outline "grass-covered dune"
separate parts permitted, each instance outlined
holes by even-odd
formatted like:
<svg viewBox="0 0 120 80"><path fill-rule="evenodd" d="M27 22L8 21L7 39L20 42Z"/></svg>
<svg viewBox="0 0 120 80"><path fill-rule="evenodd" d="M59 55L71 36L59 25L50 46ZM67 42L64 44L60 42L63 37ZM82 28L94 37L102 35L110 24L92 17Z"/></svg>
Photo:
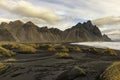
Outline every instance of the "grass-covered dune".
<svg viewBox="0 0 120 80"><path fill-rule="evenodd" d="M120 80L120 62L115 62L105 70L100 76L100 80Z"/></svg>

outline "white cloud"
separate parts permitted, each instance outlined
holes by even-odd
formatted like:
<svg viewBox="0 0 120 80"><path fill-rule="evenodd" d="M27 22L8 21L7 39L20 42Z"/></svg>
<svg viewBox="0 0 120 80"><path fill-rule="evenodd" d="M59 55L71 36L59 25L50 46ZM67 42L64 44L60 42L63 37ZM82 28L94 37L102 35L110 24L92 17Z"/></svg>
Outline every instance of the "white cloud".
<svg viewBox="0 0 120 80"><path fill-rule="evenodd" d="M92 21L93 23L94 24L100 27L103 27L105 25L109 25L107 26L112 25L120 25L120 16L116 17L112 16L108 16L108 17L99 18Z"/></svg>
<svg viewBox="0 0 120 80"><path fill-rule="evenodd" d="M63 7L62 5L62 9L68 11L72 12L67 14L69 14L76 15L77 17L89 19L94 19L107 16L116 16L120 15L120 8L119 10L120 4L119 6L120 2L120 1L116 0L108 0L110 1L106 0L98 0L100 1L94 0L74 0L76 1L70 0L58 0L56 1L60 1L65 4L64 5ZM72 7L74 8L71 8Z"/></svg>
<svg viewBox="0 0 120 80"><path fill-rule="evenodd" d="M73 25L75 21L73 21L77 18L88 20L92 20L97 19L102 17L111 16L119 16L120 14L120 8L119 10L120 4L119 6L120 2L119 0L86 0L13 0L0 0L0 8L2 8L8 11L17 15L23 16L19 19L26 21L30 20L36 23L37 24L42 24L50 26L57 26L55 27L62 26L59 28L64 29L68 27L66 26L71 26ZM76 22L80 21L82 20L79 20ZM18 19L17 16L16 18Z"/></svg>
<svg viewBox="0 0 120 80"><path fill-rule="evenodd" d="M60 21L61 19L62 21L62 17L56 14L55 13L55 12L48 8L49 9L45 8L42 8L33 6L33 5L26 1L24 1L22 0L17 2L16 5L14 5L10 7L9 8L10 5L6 2L2 0L0 2L0 7L1 7L6 10L12 13L26 17L31 18L38 18L43 20L49 23L53 24Z"/></svg>
<svg viewBox="0 0 120 80"><path fill-rule="evenodd" d="M0 17L0 22L9 22L10 20L9 19L1 18Z"/></svg>

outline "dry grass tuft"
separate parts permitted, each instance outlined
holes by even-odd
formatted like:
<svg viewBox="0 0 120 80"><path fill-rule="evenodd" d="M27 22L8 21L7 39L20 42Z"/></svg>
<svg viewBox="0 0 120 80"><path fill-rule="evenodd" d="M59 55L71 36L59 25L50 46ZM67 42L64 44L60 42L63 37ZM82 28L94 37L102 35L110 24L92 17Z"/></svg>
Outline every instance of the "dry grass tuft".
<svg viewBox="0 0 120 80"><path fill-rule="evenodd" d="M68 59L73 58L69 53L63 52L58 52L60 53L56 53L55 55L57 58L61 58Z"/></svg>
<svg viewBox="0 0 120 80"><path fill-rule="evenodd" d="M113 56L117 56L117 52L116 54L115 50L107 48L108 49L103 50L103 52L101 53L105 54L109 54Z"/></svg>
<svg viewBox="0 0 120 80"><path fill-rule="evenodd" d="M47 51L54 52L56 51L55 47L51 47L47 49L49 50Z"/></svg>
<svg viewBox="0 0 120 80"><path fill-rule="evenodd" d="M9 50L2 47L0 47L0 56L3 57L3 56L10 57L16 54L15 53L15 52Z"/></svg>
<svg viewBox="0 0 120 80"><path fill-rule="evenodd" d="M72 48L74 49L72 50L79 52L83 51L77 46L76 46Z"/></svg>
<svg viewBox="0 0 120 80"><path fill-rule="evenodd" d="M10 67L8 66L10 65L6 64L0 62L0 75L4 73L5 71L6 70Z"/></svg>
<svg viewBox="0 0 120 80"><path fill-rule="evenodd" d="M84 51L95 54L106 55L117 56L117 54L115 50L107 48L102 50L97 48L87 48L89 49L85 49Z"/></svg>
<svg viewBox="0 0 120 80"><path fill-rule="evenodd" d="M61 51L64 52L69 52L69 49L65 46L63 46L65 45L61 46Z"/></svg>
<svg viewBox="0 0 120 80"><path fill-rule="evenodd" d="M35 53L36 51L36 49L34 47L22 44L20 44L16 47L13 48L17 48L21 51L26 52Z"/></svg>
<svg viewBox="0 0 120 80"><path fill-rule="evenodd" d="M5 60L3 61L5 62L15 62L17 60L14 58L9 58Z"/></svg>
<svg viewBox="0 0 120 80"><path fill-rule="evenodd" d="M2 44L2 46L8 49L13 50L21 51L21 52L34 53L36 52L36 48L33 47L29 45L16 43L9 43L7 44Z"/></svg>

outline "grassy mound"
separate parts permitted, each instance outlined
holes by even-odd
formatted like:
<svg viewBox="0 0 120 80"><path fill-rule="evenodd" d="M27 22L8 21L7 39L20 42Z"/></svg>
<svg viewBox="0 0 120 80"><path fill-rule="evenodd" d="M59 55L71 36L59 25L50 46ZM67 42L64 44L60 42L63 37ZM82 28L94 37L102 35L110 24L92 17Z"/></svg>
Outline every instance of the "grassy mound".
<svg viewBox="0 0 120 80"><path fill-rule="evenodd" d="M120 62L114 62L111 66L106 69L100 76L100 80L120 80Z"/></svg>
<svg viewBox="0 0 120 80"><path fill-rule="evenodd" d="M69 50L66 46L62 45L64 46L61 46L61 51L65 52L69 52Z"/></svg>
<svg viewBox="0 0 120 80"><path fill-rule="evenodd" d="M112 49L106 48L108 49L103 50L103 52L101 53L105 54L109 54L115 56L117 56L117 53Z"/></svg>
<svg viewBox="0 0 120 80"><path fill-rule="evenodd" d="M58 58L69 59L73 58L69 53L63 52L58 52L60 53L56 53L55 56Z"/></svg>
<svg viewBox="0 0 120 80"><path fill-rule="evenodd" d="M32 47L37 49L38 48L40 47L40 44L28 44L28 46L32 46Z"/></svg>
<svg viewBox="0 0 120 80"><path fill-rule="evenodd" d="M5 60L3 61L5 62L15 62L17 60L14 58L9 58Z"/></svg>
<svg viewBox="0 0 120 80"><path fill-rule="evenodd" d="M23 52L34 53L36 52L36 49L34 47L22 44L18 44L15 46L13 46L13 48L17 48L19 50Z"/></svg>
<svg viewBox="0 0 120 80"><path fill-rule="evenodd" d="M10 66L7 64L1 63L0 61L0 75L4 73Z"/></svg>
<svg viewBox="0 0 120 80"><path fill-rule="evenodd" d="M78 46L74 46L73 49L74 51L78 52L82 52L82 51Z"/></svg>
<svg viewBox="0 0 120 80"><path fill-rule="evenodd" d="M47 49L49 50L47 51L54 52L56 51L55 47L51 47Z"/></svg>
<svg viewBox="0 0 120 80"><path fill-rule="evenodd" d="M29 45L23 44L21 44L17 43L19 44L15 43L9 43L7 44L2 44L1 46L5 47L6 49L18 51L28 53L35 53L36 52L36 48L33 47Z"/></svg>
<svg viewBox="0 0 120 80"><path fill-rule="evenodd" d="M93 48L87 48L89 49L85 49L82 51L95 54L106 55L117 56L117 52L116 54L115 50L107 48L102 50L103 49Z"/></svg>
<svg viewBox="0 0 120 80"><path fill-rule="evenodd" d="M4 57L10 57L16 54L14 53L16 52L11 51L0 46L0 57L6 56Z"/></svg>

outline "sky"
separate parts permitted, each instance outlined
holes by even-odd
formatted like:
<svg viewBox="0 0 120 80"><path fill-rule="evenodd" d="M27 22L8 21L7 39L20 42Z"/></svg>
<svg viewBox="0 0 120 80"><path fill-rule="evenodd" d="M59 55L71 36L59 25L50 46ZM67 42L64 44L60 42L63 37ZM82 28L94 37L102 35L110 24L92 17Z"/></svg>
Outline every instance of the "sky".
<svg viewBox="0 0 120 80"><path fill-rule="evenodd" d="M0 22L4 22L3 21L7 22L17 20L21 20L25 22L30 21L34 22L37 25L41 26L56 27L62 30L63 30L76 24L79 22L84 22L88 20L93 20L104 17L111 16L119 16L120 14L120 1L118 0L0 0Z"/></svg>

